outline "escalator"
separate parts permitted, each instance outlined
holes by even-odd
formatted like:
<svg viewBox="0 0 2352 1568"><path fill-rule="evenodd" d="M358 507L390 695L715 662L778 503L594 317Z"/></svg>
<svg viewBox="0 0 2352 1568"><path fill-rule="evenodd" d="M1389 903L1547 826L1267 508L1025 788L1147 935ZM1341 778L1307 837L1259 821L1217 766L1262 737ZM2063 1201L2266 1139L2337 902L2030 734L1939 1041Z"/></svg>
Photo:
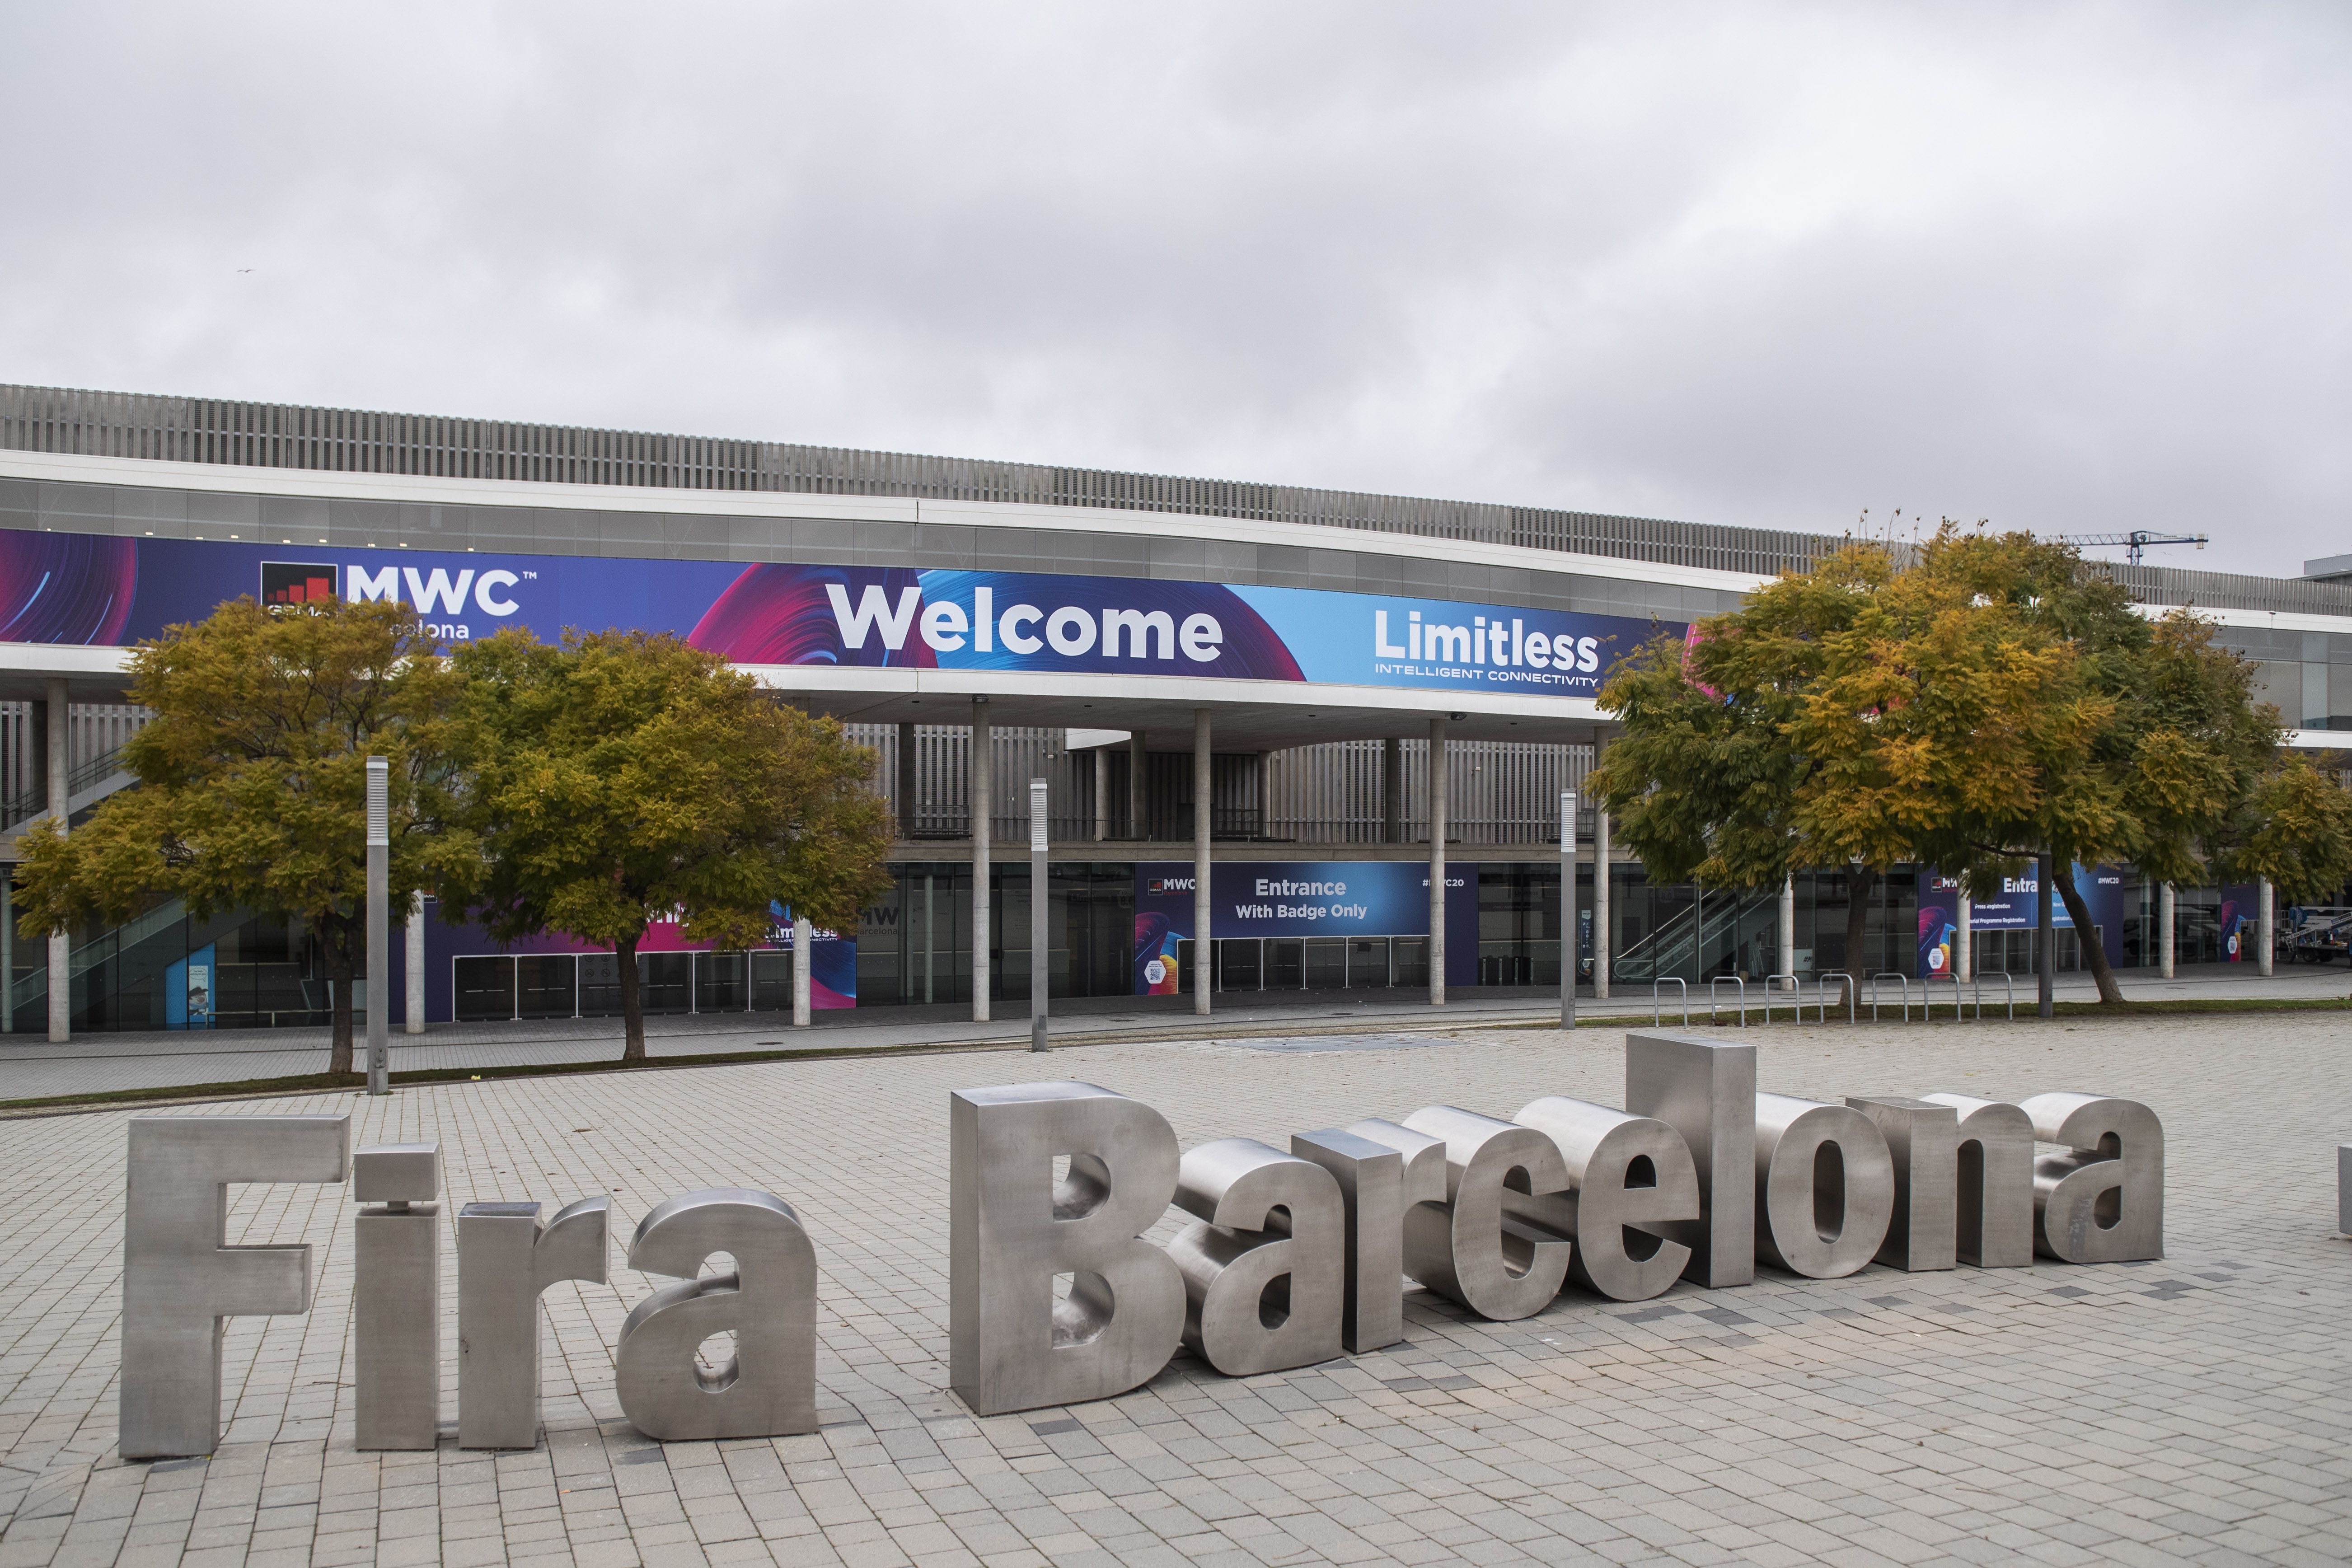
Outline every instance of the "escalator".
<svg viewBox="0 0 2352 1568"><path fill-rule="evenodd" d="M1759 961L1777 944L1778 892L1701 889L1690 902L1612 960L1612 982L1648 984L1665 978L1679 978L1693 985L1717 975L1769 973L1770 963ZM1743 950L1751 955L1742 963Z"/></svg>
<svg viewBox="0 0 2352 1568"><path fill-rule="evenodd" d="M331 1021L332 992L313 942L288 923L234 910L204 921L193 919L179 900L166 900L133 919L75 942L68 958L70 1028L75 1032L222 1027L319 1026ZM48 990L45 942L12 938L16 976L5 994L7 1033L40 1035L47 1030ZM363 1016L366 982L355 985L354 1004Z"/></svg>

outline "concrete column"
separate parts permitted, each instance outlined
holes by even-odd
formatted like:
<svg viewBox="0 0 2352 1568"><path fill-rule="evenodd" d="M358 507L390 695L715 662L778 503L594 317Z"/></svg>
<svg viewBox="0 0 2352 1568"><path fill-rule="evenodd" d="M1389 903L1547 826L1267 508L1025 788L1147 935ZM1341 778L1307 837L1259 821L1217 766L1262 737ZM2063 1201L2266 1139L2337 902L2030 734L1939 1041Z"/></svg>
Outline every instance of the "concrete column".
<svg viewBox="0 0 2352 1568"><path fill-rule="evenodd" d="M1139 729L1131 731L1129 745L1128 808L1128 838L1138 840L1147 837L1147 797L1148 759L1145 732Z"/></svg>
<svg viewBox="0 0 2352 1568"><path fill-rule="evenodd" d="M1211 1015L1213 972L1213 826L1212 712L1206 708L1195 709L1192 750L1192 776L1195 886L1194 890L1194 932L1193 1012L1203 1016Z"/></svg>
<svg viewBox="0 0 2352 1568"><path fill-rule="evenodd" d="M814 933L812 922L806 917L796 917L793 926L794 946L792 987L793 1023L795 1027L808 1027L812 1021L813 1000L812 983L812 964Z"/></svg>
<svg viewBox="0 0 2352 1568"><path fill-rule="evenodd" d="M404 935L404 985L405 1000L404 1033L419 1036L425 1032L426 961L425 919L425 894L420 890L413 894Z"/></svg>
<svg viewBox="0 0 2352 1568"><path fill-rule="evenodd" d="M44 718L47 804L60 833L68 828L69 760L68 698L65 680L47 680ZM56 932L47 939L47 1037L53 1044L68 1041L70 1016L70 933Z"/></svg>
<svg viewBox="0 0 2352 1568"><path fill-rule="evenodd" d="M2175 978L2177 944L2177 897L2175 886L2168 882L2161 885L2159 895L2159 965L2161 977L2168 980Z"/></svg>
<svg viewBox="0 0 2352 1568"><path fill-rule="evenodd" d="M2044 1019L2054 1016L2055 948L2052 895L2053 891L2052 858L2046 852L2036 859L2036 912L2038 956L2038 1015Z"/></svg>
<svg viewBox="0 0 2352 1568"><path fill-rule="evenodd" d="M897 726L894 801L898 824L898 836L902 842L913 840L918 826L918 795L917 765L919 748L916 724L903 721Z"/></svg>
<svg viewBox="0 0 2352 1568"><path fill-rule="evenodd" d="M1595 873L1593 952L1595 998L1600 1001L1609 998L1612 956L1612 888L1610 875L1612 839L1610 817L1595 796L1596 822L1593 839ZM1601 762L1606 742L1596 737L1593 749L1595 767Z"/></svg>
<svg viewBox="0 0 2352 1568"><path fill-rule="evenodd" d="M1110 818L1108 781L1108 762L1110 753L1108 748L1097 746L1093 752L1093 837L1097 843L1109 839Z"/></svg>
<svg viewBox="0 0 2352 1568"><path fill-rule="evenodd" d="M1430 721L1427 795L1430 819L1429 880L1429 1001L1434 1006L1445 1004L1445 954L1446 861L1445 844L1449 810L1446 744L1448 720L1441 715Z"/></svg>
<svg viewBox="0 0 2352 1568"><path fill-rule="evenodd" d="M1973 981L1972 900L1963 889L1958 892L1957 901L1957 943L1954 970L1957 980L1963 982Z"/></svg>
<svg viewBox="0 0 2352 1568"><path fill-rule="evenodd" d="M1792 872L1786 879L1779 899L1780 973L1793 983L1795 975L1794 947L1796 926L1796 900Z"/></svg>
<svg viewBox="0 0 2352 1568"><path fill-rule="evenodd" d="M972 1021L990 1021L990 851L991 847L992 737L987 697L975 697L972 703L971 739L969 760L968 800L971 819L972 885L971 936Z"/></svg>
<svg viewBox="0 0 2352 1568"><path fill-rule="evenodd" d="M2257 879L2258 895L2258 929L2259 974L2265 978L2273 976L2274 951L2274 887L2266 878Z"/></svg>
<svg viewBox="0 0 2352 1568"><path fill-rule="evenodd" d="M1406 789L1402 744L1401 739L1391 737L1382 740L1382 778L1383 842L1393 844L1402 843L1405 837L1404 827Z"/></svg>

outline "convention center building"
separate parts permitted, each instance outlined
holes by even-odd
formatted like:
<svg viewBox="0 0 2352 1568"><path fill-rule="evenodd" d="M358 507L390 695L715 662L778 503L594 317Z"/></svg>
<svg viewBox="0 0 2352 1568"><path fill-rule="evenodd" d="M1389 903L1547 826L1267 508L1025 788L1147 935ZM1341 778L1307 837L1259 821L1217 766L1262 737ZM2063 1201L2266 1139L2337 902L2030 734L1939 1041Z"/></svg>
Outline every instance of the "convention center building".
<svg viewBox="0 0 2352 1568"><path fill-rule="evenodd" d="M727 656L797 706L839 718L877 757L874 785L897 814L891 886L852 931L817 933L806 954L816 1006L1027 1010L1033 780L1045 781L1048 968L1055 996L1170 998L1288 990L1428 997L1499 987L1557 992L1565 946L1592 989L1620 996L1779 975L2030 973L2037 957L2031 879L1972 905L1931 868L1904 868L1874 885L1864 952L1846 952L1849 878L1830 868L1764 893L1654 884L1584 804L1577 809L1573 931L1562 932L1560 808L1612 732L1595 699L1612 662L1834 549L1839 537L1570 511L768 443L172 397L0 385L0 859L37 817L83 816L131 779L119 750L142 720L124 685L130 648L227 600L400 599L454 644L512 627L668 631ZM28 942L0 918L0 1030L49 1029L54 994L75 1031L318 1025L331 1004L315 944L299 921L236 911L201 921L168 900L126 923ZM2151 608L2191 604L2253 660L2297 747L2328 750L2352 723L2352 586L2330 562L2294 580L2116 564L2112 570ZM395 1023L587 1016L618 1011L615 958L557 933L506 949L427 900L383 988ZM770 946L705 952L657 925L640 958L649 1009L720 1013L788 1006L796 953L782 918ZM2099 942L2117 967L2158 963L2158 891L2128 868L2085 868ZM2255 889L2178 889L2173 941L2181 963L2253 956ZM2082 962L2060 904L2057 965Z"/></svg>

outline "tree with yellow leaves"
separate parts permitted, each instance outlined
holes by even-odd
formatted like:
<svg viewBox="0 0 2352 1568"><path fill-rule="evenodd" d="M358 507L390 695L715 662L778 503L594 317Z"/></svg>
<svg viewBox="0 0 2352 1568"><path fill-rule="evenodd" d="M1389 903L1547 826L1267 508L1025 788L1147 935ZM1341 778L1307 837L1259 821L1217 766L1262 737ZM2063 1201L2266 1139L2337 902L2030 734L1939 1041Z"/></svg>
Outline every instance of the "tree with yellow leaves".
<svg viewBox="0 0 2352 1568"><path fill-rule="evenodd" d="M2266 876L2290 899L2336 889L2352 870L2352 797L2306 763L2281 756L2279 714L2252 700L2252 665L2212 643L2210 624L2183 610L2150 621L2110 576L2064 545L1946 525L1906 563L1877 545L1850 544L1809 573L1784 574L1736 613L1706 619L1690 646L1661 639L1613 670L1601 700L1627 728L1592 784L1602 805L1622 818L1626 840L1661 877L1766 889L1801 867L1932 862L1981 893L2035 855L2050 856L2054 889L2085 938L2093 927L2073 866L2129 860L2160 881ZM2098 942L2084 945L2103 1001L2123 1001Z"/></svg>

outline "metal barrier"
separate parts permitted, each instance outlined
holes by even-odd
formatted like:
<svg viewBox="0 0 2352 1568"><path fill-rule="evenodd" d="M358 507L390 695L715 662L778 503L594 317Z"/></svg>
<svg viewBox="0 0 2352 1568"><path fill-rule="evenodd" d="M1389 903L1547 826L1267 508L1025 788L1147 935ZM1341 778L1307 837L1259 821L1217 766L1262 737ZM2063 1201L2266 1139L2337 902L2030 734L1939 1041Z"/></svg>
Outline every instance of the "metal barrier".
<svg viewBox="0 0 2352 1568"><path fill-rule="evenodd" d="M1715 976L1710 982L1709 1000L1710 1004L1709 1017L1711 1026L1717 1020L1720 985L1727 983L1733 984L1738 989L1738 1022L1741 1028L1746 1027L1746 981L1738 975Z"/></svg>
<svg viewBox="0 0 2352 1568"><path fill-rule="evenodd" d="M1921 980L1923 1016L1926 1021L1932 1023L1932 988L1935 982L1941 980L1950 983L1954 989L1953 1005L1955 1022L1962 1021L1964 1015L1964 997L1961 988L1961 983L1957 973L1948 970L1944 973L1928 975ZM1981 1018L1980 996L1977 1017Z"/></svg>
<svg viewBox="0 0 2352 1568"><path fill-rule="evenodd" d="M1878 982L1889 978L1896 980L1902 988L1902 1005L1904 1011L1904 1022L1909 1022L1908 1011L1910 1005L1910 977L1893 972L1883 972L1871 975L1870 987L1874 1023L1877 1022L1880 1004L1878 996Z"/></svg>
<svg viewBox="0 0 2352 1568"><path fill-rule="evenodd" d="M1801 983L1794 974L1772 974L1765 977L1762 1007L1765 1024L1769 1026L1771 1020L1772 1001L1778 987L1784 984L1789 988L1792 1003L1792 1016L1795 1022L1801 1024Z"/></svg>
<svg viewBox="0 0 2352 1568"><path fill-rule="evenodd" d="M1661 986L1669 980L1679 987L1682 996L1683 1024L1686 1029L1690 1024L1688 984L1678 976L1664 976L1654 979L1654 1025L1662 1024Z"/></svg>
<svg viewBox="0 0 2352 1568"><path fill-rule="evenodd" d="M1816 975L1819 1021L1826 1025L1829 982L1834 979L1844 983L1841 989L1849 1005L1849 1025L1858 1022L1856 1009L1858 987L1853 975L1844 972L1822 972Z"/></svg>
<svg viewBox="0 0 2352 1568"><path fill-rule="evenodd" d="M2009 1021L2014 1022L2014 986L2013 978L2008 971L1992 972L2004 981L2007 996L2007 1016ZM1977 1016L1981 1020L1981 989L1986 974L1979 970L1974 976L1976 989Z"/></svg>

